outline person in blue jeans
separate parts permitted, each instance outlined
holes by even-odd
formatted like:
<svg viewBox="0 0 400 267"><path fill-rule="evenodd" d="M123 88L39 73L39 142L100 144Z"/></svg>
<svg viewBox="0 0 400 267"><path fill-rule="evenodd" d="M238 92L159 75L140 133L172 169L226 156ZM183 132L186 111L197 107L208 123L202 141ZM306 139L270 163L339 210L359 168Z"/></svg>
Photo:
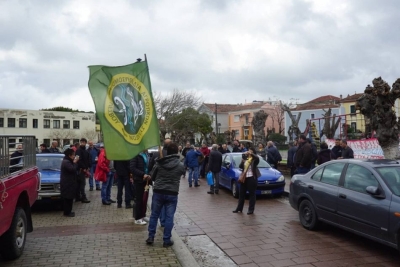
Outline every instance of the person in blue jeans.
<svg viewBox="0 0 400 267"><path fill-rule="evenodd" d="M105 205L109 205L112 203L116 203L116 201L111 199L111 189L113 184L115 172L110 170L110 171L107 175L107 181L102 183L101 192L102 203ZM111 163L109 164L112 164L112 161L110 161Z"/></svg>
<svg viewBox="0 0 400 267"><path fill-rule="evenodd" d="M149 245L153 244L159 217L162 210L165 209L165 217L163 239L163 247L171 247L174 243L171 239L171 234L174 223L174 215L176 210L178 199L179 188L181 177L185 172L185 167L181 162L178 153L178 146L171 142L167 147L167 156L156 160L157 163L150 174L154 182L153 189L153 193L151 211L151 215L149 220L148 233L148 238L145 242Z"/></svg>
<svg viewBox="0 0 400 267"><path fill-rule="evenodd" d="M93 180L95 180L96 190L101 190L100 187L100 182L94 179L94 175L96 168L98 160L99 152L99 150L93 145L93 141L89 140L88 143L89 147L87 149L88 153L89 152L91 163L90 172L89 183L90 187L90 191L93 191L94 185Z"/></svg>
<svg viewBox="0 0 400 267"><path fill-rule="evenodd" d="M187 167L189 171L188 181L189 183L189 187L192 187L193 178L194 180L195 187L199 186L198 182L199 172L199 166L198 157L202 155L202 153L196 149L193 145L191 145L190 150L187 152L184 163L185 167Z"/></svg>

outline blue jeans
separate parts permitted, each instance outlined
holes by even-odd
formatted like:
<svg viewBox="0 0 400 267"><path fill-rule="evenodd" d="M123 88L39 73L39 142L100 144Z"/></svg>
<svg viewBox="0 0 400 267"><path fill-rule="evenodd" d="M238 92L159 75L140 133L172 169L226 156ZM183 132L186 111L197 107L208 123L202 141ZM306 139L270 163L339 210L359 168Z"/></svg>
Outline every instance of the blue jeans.
<svg viewBox="0 0 400 267"><path fill-rule="evenodd" d="M94 184L93 185L94 175L97 164L92 164L91 168L90 169L90 173L89 182L90 188L93 188ZM100 187L100 182L95 180L96 189L98 187Z"/></svg>
<svg viewBox="0 0 400 267"><path fill-rule="evenodd" d="M114 172L109 172L107 176L107 180L106 182L102 182L101 193L102 202L103 201L109 201L111 198L111 189L113 184L114 176Z"/></svg>
<svg viewBox="0 0 400 267"><path fill-rule="evenodd" d="M194 182L196 186L198 183L198 178L199 172L198 174L199 167L189 167L189 175L188 179L189 185L192 185L192 181L194 178Z"/></svg>
<svg viewBox="0 0 400 267"><path fill-rule="evenodd" d="M166 195L157 193L153 193L152 202L152 207L151 216L150 216L148 229L149 233L149 237L155 238L158 219L160 216L162 209L165 209L165 220L164 227L163 242L167 243L171 242L171 233L173 228L174 222L174 216L177 206L178 196L172 195Z"/></svg>
<svg viewBox="0 0 400 267"><path fill-rule="evenodd" d="M165 226L166 211L165 211L166 209L164 205L161 210L160 217L159 216L160 223L162 227L166 227Z"/></svg>

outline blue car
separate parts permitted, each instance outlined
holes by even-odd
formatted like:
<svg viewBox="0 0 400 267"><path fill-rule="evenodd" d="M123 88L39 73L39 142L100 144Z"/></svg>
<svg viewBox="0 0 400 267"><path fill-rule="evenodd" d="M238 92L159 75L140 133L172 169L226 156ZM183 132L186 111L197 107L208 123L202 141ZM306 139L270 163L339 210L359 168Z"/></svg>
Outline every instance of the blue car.
<svg viewBox="0 0 400 267"><path fill-rule="evenodd" d="M282 173L273 168L264 160L260 156L260 160L258 165L261 175L258 179L258 185L256 191L256 195L282 195L284 191L285 184L285 180ZM239 194L240 183L237 182L242 171L239 167L242 159L242 153L228 153L223 155L222 165L221 170L219 182L220 186L224 187L231 190L233 197L238 198Z"/></svg>
<svg viewBox="0 0 400 267"><path fill-rule="evenodd" d="M41 184L40 189L38 195L38 200L44 200L61 199L60 185L61 164L65 154L51 153L41 153L36 155L36 164L38 168L41 175Z"/></svg>

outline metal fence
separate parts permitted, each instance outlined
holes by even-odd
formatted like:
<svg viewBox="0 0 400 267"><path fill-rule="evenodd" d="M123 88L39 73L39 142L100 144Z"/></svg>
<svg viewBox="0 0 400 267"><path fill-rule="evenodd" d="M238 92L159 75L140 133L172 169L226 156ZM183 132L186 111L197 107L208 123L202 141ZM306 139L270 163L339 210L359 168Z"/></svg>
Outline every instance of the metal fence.
<svg viewBox="0 0 400 267"><path fill-rule="evenodd" d="M0 178L4 178L11 173L35 166L36 164L36 148L37 150L36 140L35 136L29 135L0 135Z"/></svg>

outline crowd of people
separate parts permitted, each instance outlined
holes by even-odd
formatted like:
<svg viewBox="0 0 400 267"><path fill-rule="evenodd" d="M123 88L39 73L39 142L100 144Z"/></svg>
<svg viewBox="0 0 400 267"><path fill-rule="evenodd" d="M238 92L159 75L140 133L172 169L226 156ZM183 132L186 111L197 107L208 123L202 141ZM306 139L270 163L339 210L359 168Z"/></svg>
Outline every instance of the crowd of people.
<svg viewBox="0 0 400 267"><path fill-rule="evenodd" d="M240 186L238 203L234 213L242 212L247 192L249 196L249 206L246 214L250 215L254 213L256 197L257 178L261 175L257 167L260 160L265 160L274 168L278 169L282 158L280 152L272 141L267 142L266 146L259 144L257 149L236 140L225 144L212 144L211 151L205 142L199 148L187 142L184 148L174 143L169 139L165 139L161 152L154 152L151 156L146 149L130 160L114 161L107 159L107 152L103 145L96 147L92 141L87 142L86 138L81 138L79 143L72 145L64 151L64 157L61 167L61 195L64 201L64 215L73 218L76 214L72 211L74 199L83 203L90 203L85 193L86 179L89 178L89 191L97 190L101 191L101 201L103 205L110 205L117 202L117 208L122 208L123 196L126 210L134 207L133 212L134 223L138 225L148 225L148 234L147 244L153 244L158 220L164 229L163 241L165 247L172 246L171 233L173 225L173 218L176 210L180 181L188 175L188 187L200 187L199 178L211 173L213 182L207 193L213 195L219 193L219 174L221 170L223 154L235 152L242 153L242 160L239 168L243 170L239 180ZM314 143L302 134L299 139L289 144L287 164L291 171L291 175L306 173L318 165L331 160L354 157L353 152L345 140L336 140L335 146L329 149L326 143L321 143L319 151ZM150 218L146 217L147 205L145 195L150 185L154 186ZM41 153L60 153L57 141L53 141L51 147L47 148L45 144L40 144ZM111 189L114 183L116 177L118 189L116 201L111 198ZM134 205L131 204L134 199Z"/></svg>
<svg viewBox="0 0 400 267"><path fill-rule="evenodd" d="M344 159L354 158L354 153L352 149L348 146L346 140L336 139L335 144L331 149L328 147L327 143L323 142L320 145L320 150L318 151L315 143L311 139L306 137L305 135L301 135L299 139L289 144L289 147L287 161L287 165L290 169L292 177L295 174L304 174L316 167L316 164L320 165L331 160Z"/></svg>

